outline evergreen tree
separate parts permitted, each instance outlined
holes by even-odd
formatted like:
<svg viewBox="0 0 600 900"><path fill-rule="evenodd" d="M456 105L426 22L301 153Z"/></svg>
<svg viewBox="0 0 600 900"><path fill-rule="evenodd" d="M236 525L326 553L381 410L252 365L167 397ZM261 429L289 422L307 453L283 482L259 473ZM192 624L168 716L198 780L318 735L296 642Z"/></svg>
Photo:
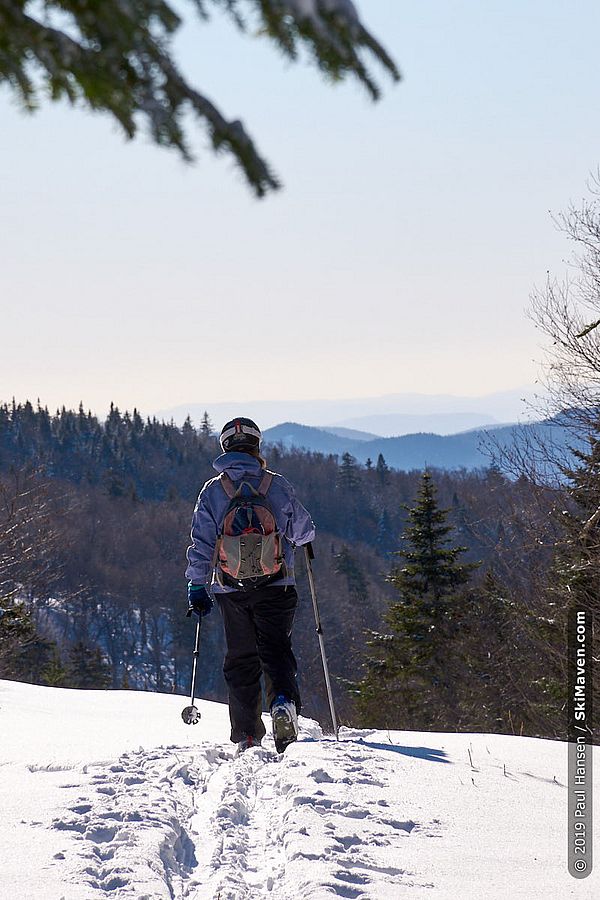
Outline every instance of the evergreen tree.
<svg viewBox="0 0 600 900"><path fill-rule="evenodd" d="M500 583L492 570L488 569L481 584L468 594L466 634L462 648L466 659L466 674L460 686L461 706L461 725L469 730L486 731L497 733L522 733L529 715L523 704L524 691L518 680L529 653L523 640L523 621L528 612L510 598L507 591Z"/></svg>
<svg viewBox="0 0 600 900"><path fill-rule="evenodd" d="M349 595L354 602L359 603L364 603L368 597L368 587L366 579L361 569L348 546L344 548L334 556L335 562L335 572L346 577Z"/></svg>
<svg viewBox="0 0 600 900"><path fill-rule="evenodd" d="M104 659L99 648L87 645L82 641L78 641L71 649L68 656L67 673L67 681L69 687L81 689L107 689L111 682L110 668Z"/></svg>
<svg viewBox="0 0 600 900"><path fill-rule="evenodd" d="M0 610L0 677L17 679L23 675L23 667L22 662L25 655L31 648L36 638L36 631L31 617L22 605L15 604Z"/></svg>
<svg viewBox="0 0 600 900"><path fill-rule="evenodd" d="M127 492L127 486L120 474L110 469L107 474L108 478L107 491L110 496L114 498L126 496Z"/></svg>
<svg viewBox="0 0 600 900"><path fill-rule="evenodd" d="M187 81L173 52L172 38L182 23L183 6L164 0L138 0L134 3L109 0L97 4L73 0L46 0L41 6L31 0L2 0L0 7L0 79L26 110L36 109L41 96L52 100L67 99L74 105L108 113L130 139L144 124L152 141L158 146L176 148L187 161L191 159L188 110L208 129L208 145L216 152L227 152L240 167L258 197L279 186L277 180L239 120L227 120L215 104ZM319 70L333 83L353 76L375 100L381 92L367 63L376 60L395 81L401 78L394 62L362 22L354 5L346 0L331 0L326 4L305 4L289 0L241 2L237 0L194 0L202 22L209 20L209 6L217 5L239 27L252 33L257 29L289 59L295 61L305 45Z"/></svg>
<svg viewBox="0 0 600 900"><path fill-rule="evenodd" d="M389 630L386 634L373 633L369 644L373 654L367 659L365 677L357 686L357 706L363 724L408 728L454 727L458 711L458 693L457 678L462 674L457 639L465 622L467 602L465 588L476 565L462 564L457 560L466 548L449 546L452 528L446 521L448 511L438 508L435 488L430 473L424 472L415 506L408 509L409 521L403 535L406 547L395 554L405 563L393 568L388 578L400 595L398 601L392 604L384 618Z"/></svg>
<svg viewBox="0 0 600 900"><path fill-rule="evenodd" d="M356 488L360 483L360 474L356 458L352 456L349 452L345 452L342 456L340 465L338 471L337 483L340 488L345 491L350 491Z"/></svg>
<svg viewBox="0 0 600 900"><path fill-rule="evenodd" d="M345 452L342 456L341 462L337 469L336 478L336 492L338 496L338 511L343 518L344 524L342 534L345 539L352 541L360 539L368 525L370 514L365 508L364 501L364 493L362 489L360 468L355 458L349 452Z"/></svg>
<svg viewBox="0 0 600 900"><path fill-rule="evenodd" d="M353 623L344 641L340 642L348 667L347 671L351 673L362 656L365 629L369 621L368 616L369 603L370 599L368 582L362 567L357 557L355 548L343 546L339 553L334 553L334 571L336 575L344 577L346 587L340 589L341 596L337 605L336 614ZM339 639L338 635L334 635L332 647L332 652L336 655L336 644ZM338 682L347 686L348 682L346 678L340 678L338 674Z"/></svg>
<svg viewBox="0 0 600 900"><path fill-rule="evenodd" d="M132 421L132 425L133 433L137 435L142 435L144 428L144 424L143 420L138 411L135 407L133 411Z"/></svg>
<svg viewBox="0 0 600 900"><path fill-rule="evenodd" d="M386 484L388 477L389 469L385 461L383 454L379 453L377 460L376 466L376 470L377 476L379 481L382 486Z"/></svg>
<svg viewBox="0 0 600 900"><path fill-rule="evenodd" d="M31 614L24 604L14 603L0 610L0 678L11 679L33 683L46 683L43 674L56 653L55 645L41 636L38 632Z"/></svg>
<svg viewBox="0 0 600 900"><path fill-rule="evenodd" d="M387 554L392 548L392 543L394 539L394 533L390 517L385 507L381 511L377 525L377 530L375 544L380 553Z"/></svg>
<svg viewBox="0 0 600 900"><path fill-rule="evenodd" d="M201 421L200 431L203 438L210 438L214 431L214 427L212 422L207 411L204 411Z"/></svg>
<svg viewBox="0 0 600 900"><path fill-rule="evenodd" d="M588 439L588 448L571 450L579 465L564 468L563 473L569 480L566 493L572 502L568 508L561 511L562 538L555 544L553 561L546 591L528 613L525 622L531 642L531 653L528 662L528 673L533 690L530 702L530 713L533 719L533 730L564 739L566 726L564 708L567 701L568 667L568 614L571 606L586 610L595 624L600 621L600 420L592 426ZM590 636L592 643L592 657L597 660L600 656L600 628L595 628ZM592 705L600 709L600 679L594 679ZM594 738L600 741L600 729L596 728Z"/></svg>
<svg viewBox="0 0 600 900"><path fill-rule="evenodd" d="M196 431L193 425L190 415L188 415L185 420L181 430L184 446L193 446L195 442L196 435Z"/></svg>
<svg viewBox="0 0 600 900"><path fill-rule="evenodd" d="M68 672L62 660L57 648L55 648L51 654L48 663L42 673L42 679L44 684L54 687L64 687L68 686Z"/></svg>

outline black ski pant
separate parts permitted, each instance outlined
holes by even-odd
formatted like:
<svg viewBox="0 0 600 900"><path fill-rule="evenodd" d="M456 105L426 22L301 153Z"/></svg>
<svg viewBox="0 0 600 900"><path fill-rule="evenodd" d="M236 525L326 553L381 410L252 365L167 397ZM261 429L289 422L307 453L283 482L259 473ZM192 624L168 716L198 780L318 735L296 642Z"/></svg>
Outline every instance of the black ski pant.
<svg viewBox="0 0 600 900"><path fill-rule="evenodd" d="M229 709L231 725L231 740L236 743L250 736L260 740L266 733L261 716L262 708L261 674L264 674L266 698L268 709L277 695L282 694L295 703L299 712L301 704L296 679L297 666L291 645L292 627L298 598L294 586L266 586L247 591L236 591L217 595L224 622L227 649L223 670L229 693Z"/></svg>

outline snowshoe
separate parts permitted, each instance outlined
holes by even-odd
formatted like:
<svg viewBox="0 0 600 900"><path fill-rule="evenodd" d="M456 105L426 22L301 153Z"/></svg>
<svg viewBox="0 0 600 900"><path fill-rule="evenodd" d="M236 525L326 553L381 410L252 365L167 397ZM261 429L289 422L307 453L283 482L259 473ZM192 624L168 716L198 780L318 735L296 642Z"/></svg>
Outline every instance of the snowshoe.
<svg viewBox="0 0 600 900"><path fill-rule="evenodd" d="M261 747L261 740L249 735L237 744L237 747L235 753L236 757L240 755L247 750L253 747Z"/></svg>
<svg viewBox="0 0 600 900"><path fill-rule="evenodd" d="M273 725L273 733L275 741L275 747L278 753L283 753L288 745L296 741L298 736L298 721L295 703L280 694L274 701L271 708L271 714Z"/></svg>

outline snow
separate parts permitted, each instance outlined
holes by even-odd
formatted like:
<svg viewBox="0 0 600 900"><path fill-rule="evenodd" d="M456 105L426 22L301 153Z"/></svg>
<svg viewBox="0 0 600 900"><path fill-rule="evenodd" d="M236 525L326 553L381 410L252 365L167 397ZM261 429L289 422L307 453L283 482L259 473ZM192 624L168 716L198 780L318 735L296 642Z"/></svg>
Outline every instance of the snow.
<svg viewBox="0 0 600 900"><path fill-rule="evenodd" d="M583 881L574 881L566 871L566 747L563 743L511 736L341 730L339 742L322 734L317 723L301 718L301 740L278 758L271 741L234 759L226 706L199 700L202 718L198 726L185 726L179 716L187 698L138 692L73 691L0 681L0 899L10 900L93 900L129 898L136 900L244 900L250 898L321 900L334 896L358 900L524 898L590 898L600 895L598 869Z"/></svg>

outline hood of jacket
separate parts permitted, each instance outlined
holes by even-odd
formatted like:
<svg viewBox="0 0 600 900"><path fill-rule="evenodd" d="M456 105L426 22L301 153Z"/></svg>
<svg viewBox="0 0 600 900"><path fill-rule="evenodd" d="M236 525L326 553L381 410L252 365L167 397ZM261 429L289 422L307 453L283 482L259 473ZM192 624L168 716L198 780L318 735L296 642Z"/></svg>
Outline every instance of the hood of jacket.
<svg viewBox="0 0 600 900"><path fill-rule="evenodd" d="M260 475L262 472L262 466L258 459L247 453L236 451L230 451L222 454L214 460L213 467L219 474L225 471L232 481L236 481L247 475Z"/></svg>

